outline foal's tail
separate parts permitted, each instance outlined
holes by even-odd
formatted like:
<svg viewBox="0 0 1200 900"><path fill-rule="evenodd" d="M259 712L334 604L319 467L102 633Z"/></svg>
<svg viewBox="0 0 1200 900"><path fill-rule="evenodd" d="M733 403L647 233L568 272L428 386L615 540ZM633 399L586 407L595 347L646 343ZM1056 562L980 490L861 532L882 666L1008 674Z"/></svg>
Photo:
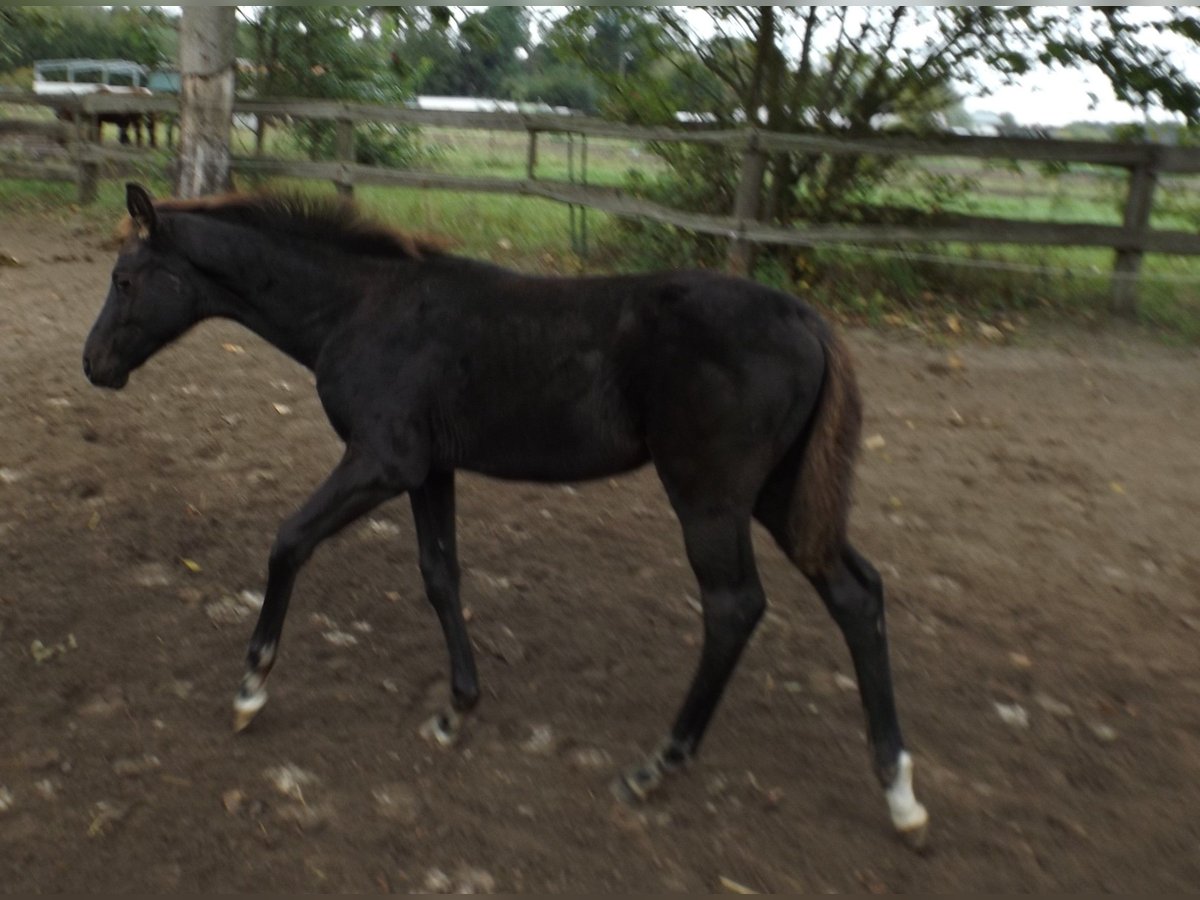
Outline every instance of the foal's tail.
<svg viewBox="0 0 1200 900"><path fill-rule="evenodd" d="M828 573L835 565L845 543L853 480L853 472L859 443L862 418L861 399L849 351L832 329L822 327L820 335L826 358L825 374L821 395L812 421L807 431L807 440L798 474L793 484L787 515L787 545L784 549L803 572L810 576Z"/></svg>

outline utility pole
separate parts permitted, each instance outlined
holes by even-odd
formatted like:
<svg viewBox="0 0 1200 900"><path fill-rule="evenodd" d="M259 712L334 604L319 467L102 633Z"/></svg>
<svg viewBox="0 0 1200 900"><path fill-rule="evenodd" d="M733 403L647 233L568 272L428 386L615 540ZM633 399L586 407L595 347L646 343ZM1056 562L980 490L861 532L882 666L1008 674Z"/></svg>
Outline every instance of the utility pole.
<svg viewBox="0 0 1200 900"><path fill-rule="evenodd" d="M236 6L183 6L180 35L181 121L180 153L175 194L183 199L227 190L229 186L230 142L234 81Z"/></svg>

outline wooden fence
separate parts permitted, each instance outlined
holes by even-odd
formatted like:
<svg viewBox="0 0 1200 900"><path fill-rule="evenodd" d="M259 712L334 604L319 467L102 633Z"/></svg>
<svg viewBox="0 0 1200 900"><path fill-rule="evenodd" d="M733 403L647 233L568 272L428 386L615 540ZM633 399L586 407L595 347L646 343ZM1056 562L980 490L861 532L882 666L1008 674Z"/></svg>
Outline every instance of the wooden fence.
<svg viewBox="0 0 1200 900"><path fill-rule="evenodd" d="M1138 277L1144 253L1200 255L1200 234L1149 227L1159 176L1200 174L1200 150L1159 145L1068 140L948 136L923 138L889 135L856 138L772 133L753 128L730 130L681 127L637 127L579 116L435 111L325 100L237 100L233 109L237 114L335 122L337 130L336 159L327 162L233 157L234 172L329 180L347 194L357 185L384 185L514 194L548 199L617 215L651 220L730 239L730 266L745 266L746 248L755 243L811 246L833 244L880 245L943 243L1102 247L1115 250L1112 290L1113 309L1126 315L1135 312ZM965 158L1086 164L1125 170L1128 186L1121 226L970 216L940 217L936 223L926 225L769 223L758 220L767 156L777 153ZM635 142L688 142L722 146L741 154L741 172L733 209L727 214L697 214L667 207L616 188L537 177L538 138L540 134L617 138ZM528 136L527 166L524 178L467 176L362 165L354 162L354 128L365 123L520 132ZM82 201L92 199L102 163L131 163L146 160L139 151L97 145L92 124L100 114L130 113L178 114L175 97L93 94L69 100L75 124L0 120L0 135L24 127L68 142L71 166L45 167L0 161L0 177L61 178L78 181ZM61 107L64 99L6 93L0 102Z"/></svg>

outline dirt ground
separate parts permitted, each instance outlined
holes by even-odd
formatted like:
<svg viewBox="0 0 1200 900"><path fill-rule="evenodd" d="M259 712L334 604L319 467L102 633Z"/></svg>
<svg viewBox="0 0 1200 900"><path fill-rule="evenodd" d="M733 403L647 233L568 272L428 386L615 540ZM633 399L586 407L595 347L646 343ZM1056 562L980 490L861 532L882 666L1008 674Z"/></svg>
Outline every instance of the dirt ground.
<svg viewBox="0 0 1200 900"><path fill-rule="evenodd" d="M882 797L870 773L847 653L814 594L761 533L755 535L771 609L746 654L697 763L646 808L630 811L610 798L609 778L661 740L698 657L699 624L678 530L652 473L582 485L542 487L459 478L460 554L485 698L459 749L439 751L418 737L418 726L445 695L445 648L422 594L408 504L396 501L322 548L300 578L268 707L244 736L230 733L230 708L274 530L339 456L305 372L235 325L207 323L135 375L120 395L90 389L80 371L80 347L105 292L111 259L101 231L71 219L0 216L0 249L22 265L0 265L0 877L4 891L179 890L397 891L728 890L735 884L755 891L1194 890L1200 887L1200 452L1200 355L1128 333L1038 332L1001 347L966 341L954 349L964 367L946 366L947 350L899 333L851 332L869 410L863 455L854 536L888 579L895 674L901 712L933 828L929 853L916 856L891 834Z"/></svg>

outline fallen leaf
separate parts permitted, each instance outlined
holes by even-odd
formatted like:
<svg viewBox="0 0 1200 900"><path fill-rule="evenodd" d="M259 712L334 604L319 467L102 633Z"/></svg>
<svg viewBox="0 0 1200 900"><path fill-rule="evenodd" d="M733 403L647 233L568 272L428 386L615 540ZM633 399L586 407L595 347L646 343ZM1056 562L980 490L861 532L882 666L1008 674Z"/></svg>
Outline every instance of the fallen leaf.
<svg viewBox="0 0 1200 900"><path fill-rule="evenodd" d="M46 647L42 641L34 639L30 646L30 652L35 660L39 664L48 660L54 656L55 652L53 648Z"/></svg>
<svg viewBox="0 0 1200 900"><path fill-rule="evenodd" d="M234 354L244 354L245 350L243 346L233 343L227 342L222 344L222 347L226 352Z"/></svg>
<svg viewBox="0 0 1200 900"><path fill-rule="evenodd" d="M202 567L194 560L187 558L180 558L180 563L192 573L198 573L202 571Z"/></svg>
<svg viewBox="0 0 1200 900"><path fill-rule="evenodd" d="M272 403L273 407L279 415L289 415L292 411L290 406L280 403Z"/></svg>
<svg viewBox="0 0 1200 900"><path fill-rule="evenodd" d="M954 314L946 316L945 322L948 329L955 334L960 334L962 330L961 322L958 316Z"/></svg>
<svg viewBox="0 0 1200 900"><path fill-rule="evenodd" d="M881 434L874 434L864 440L863 445L865 449L872 451L876 451L881 449L886 446L886 440Z"/></svg>
<svg viewBox="0 0 1200 900"><path fill-rule="evenodd" d="M90 530L95 530L98 526L101 520L101 516L99 510L94 510L91 515L87 523L87 528Z"/></svg>
<svg viewBox="0 0 1200 900"><path fill-rule="evenodd" d="M1115 493L1119 495L1125 495L1126 491L1123 485L1115 480L1110 483L1110 489Z"/></svg>

